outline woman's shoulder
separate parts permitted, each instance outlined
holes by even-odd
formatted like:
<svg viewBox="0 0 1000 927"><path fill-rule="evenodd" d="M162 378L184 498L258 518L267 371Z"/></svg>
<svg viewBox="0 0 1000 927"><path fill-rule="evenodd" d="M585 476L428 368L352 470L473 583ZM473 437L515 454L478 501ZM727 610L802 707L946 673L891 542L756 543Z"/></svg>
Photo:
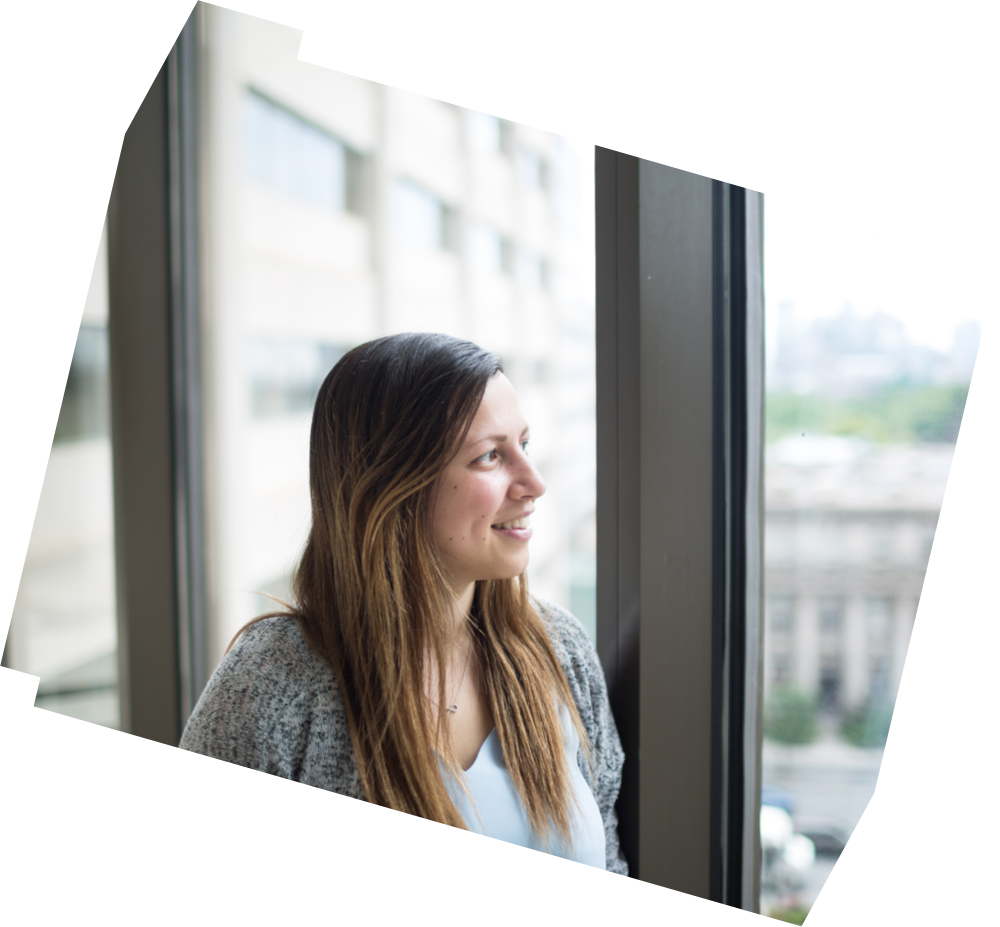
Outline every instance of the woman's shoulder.
<svg viewBox="0 0 1000 927"><path fill-rule="evenodd" d="M298 620L293 615L280 615L261 619L246 628L220 663L215 674L226 678L230 684L243 680L250 687L267 686L270 698L280 701L281 690L288 688L288 697L301 695L304 690L321 689L328 692L334 682L333 671L308 644Z"/></svg>
<svg viewBox="0 0 1000 927"><path fill-rule="evenodd" d="M340 706L339 690L332 670L310 647L297 620L291 616L276 616L257 621L245 630L217 667L190 718L181 741L182 747L259 768L264 759L256 755L268 751L272 742L295 738L295 730L309 728L317 715L338 714ZM325 724L334 723L332 716Z"/></svg>
<svg viewBox="0 0 1000 927"><path fill-rule="evenodd" d="M571 680L575 678L581 682L588 682L599 677L603 682L603 675L595 648L588 633L580 621L568 610L550 601L532 595L528 598L548 630L557 657Z"/></svg>
<svg viewBox="0 0 1000 927"><path fill-rule="evenodd" d="M561 644L572 649L592 649L590 638L582 623L567 609L537 595L529 594L529 601L543 620L555 644Z"/></svg>

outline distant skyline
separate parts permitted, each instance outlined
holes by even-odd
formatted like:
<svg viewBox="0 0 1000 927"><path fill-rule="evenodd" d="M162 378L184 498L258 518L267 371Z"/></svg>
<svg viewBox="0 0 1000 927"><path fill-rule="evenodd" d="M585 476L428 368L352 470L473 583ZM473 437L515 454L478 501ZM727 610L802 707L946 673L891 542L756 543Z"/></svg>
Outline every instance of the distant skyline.
<svg viewBox="0 0 1000 927"><path fill-rule="evenodd" d="M945 353L951 349L954 326L965 320L976 320L985 328L996 313L997 305L985 305L976 291L975 281L943 272L955 262L943 260L941 268L918 266L906 240L891 237L885 229L865 223L849 210L828 210L820 223L815 214L823 205L813 198L792 201L775 196L765 199L765 293L767 316L768 351L773 351L779 302L790 301L801 319L838 316L848 301L857 315L867 317L880 312L902 321L912 342ZM948 237L944 235L943 247L948 247Z"/></svg>

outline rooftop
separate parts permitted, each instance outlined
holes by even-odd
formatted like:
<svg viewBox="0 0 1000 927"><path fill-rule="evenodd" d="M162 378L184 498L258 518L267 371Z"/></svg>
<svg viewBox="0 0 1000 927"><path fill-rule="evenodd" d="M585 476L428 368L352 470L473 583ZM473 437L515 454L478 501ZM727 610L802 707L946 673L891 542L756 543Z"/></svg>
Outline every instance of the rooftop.
<svg viewBox="0 0 1000 927"><path fill-rule="evenodd" d="M917 444L903 445L879 444L859 438L827 436L787 437L767 446L765 453L765 489L767 510L816 509L885 511L911 510L939 511L942 502L954 450L953 444Z"/></svg>

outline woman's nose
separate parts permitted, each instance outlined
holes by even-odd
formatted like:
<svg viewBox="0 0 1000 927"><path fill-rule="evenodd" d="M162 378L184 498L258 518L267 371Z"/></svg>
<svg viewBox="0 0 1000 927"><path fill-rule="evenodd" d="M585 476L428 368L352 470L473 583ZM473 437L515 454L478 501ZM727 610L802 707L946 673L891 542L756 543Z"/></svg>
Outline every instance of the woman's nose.
<svg viewBox="0 0 1000 927"><path fill-rule="evenodd" d="M522 456L522 471L515 487L520 490L519 495L537 498L545 493L546 487L544 480L529 458Z"/></svg>

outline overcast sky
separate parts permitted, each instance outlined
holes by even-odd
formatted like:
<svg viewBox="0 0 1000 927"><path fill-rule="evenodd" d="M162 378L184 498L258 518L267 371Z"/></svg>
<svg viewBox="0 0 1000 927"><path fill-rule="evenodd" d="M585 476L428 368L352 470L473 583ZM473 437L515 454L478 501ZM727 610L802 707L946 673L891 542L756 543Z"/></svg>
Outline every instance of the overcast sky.
<svg viewBox="0 0 1000 927"><path fill-rule="evenodd" d="M902 321L911 340L943 352L950 350L955 326L968 319L976 320L982 333L999 261L908 235L773 196L764 195L764 296L767 313L768 353L774 351L778 303L790 299L799 318L810 319L838 315L848 299L856 315L865 316L881 311Z"/></svg>

